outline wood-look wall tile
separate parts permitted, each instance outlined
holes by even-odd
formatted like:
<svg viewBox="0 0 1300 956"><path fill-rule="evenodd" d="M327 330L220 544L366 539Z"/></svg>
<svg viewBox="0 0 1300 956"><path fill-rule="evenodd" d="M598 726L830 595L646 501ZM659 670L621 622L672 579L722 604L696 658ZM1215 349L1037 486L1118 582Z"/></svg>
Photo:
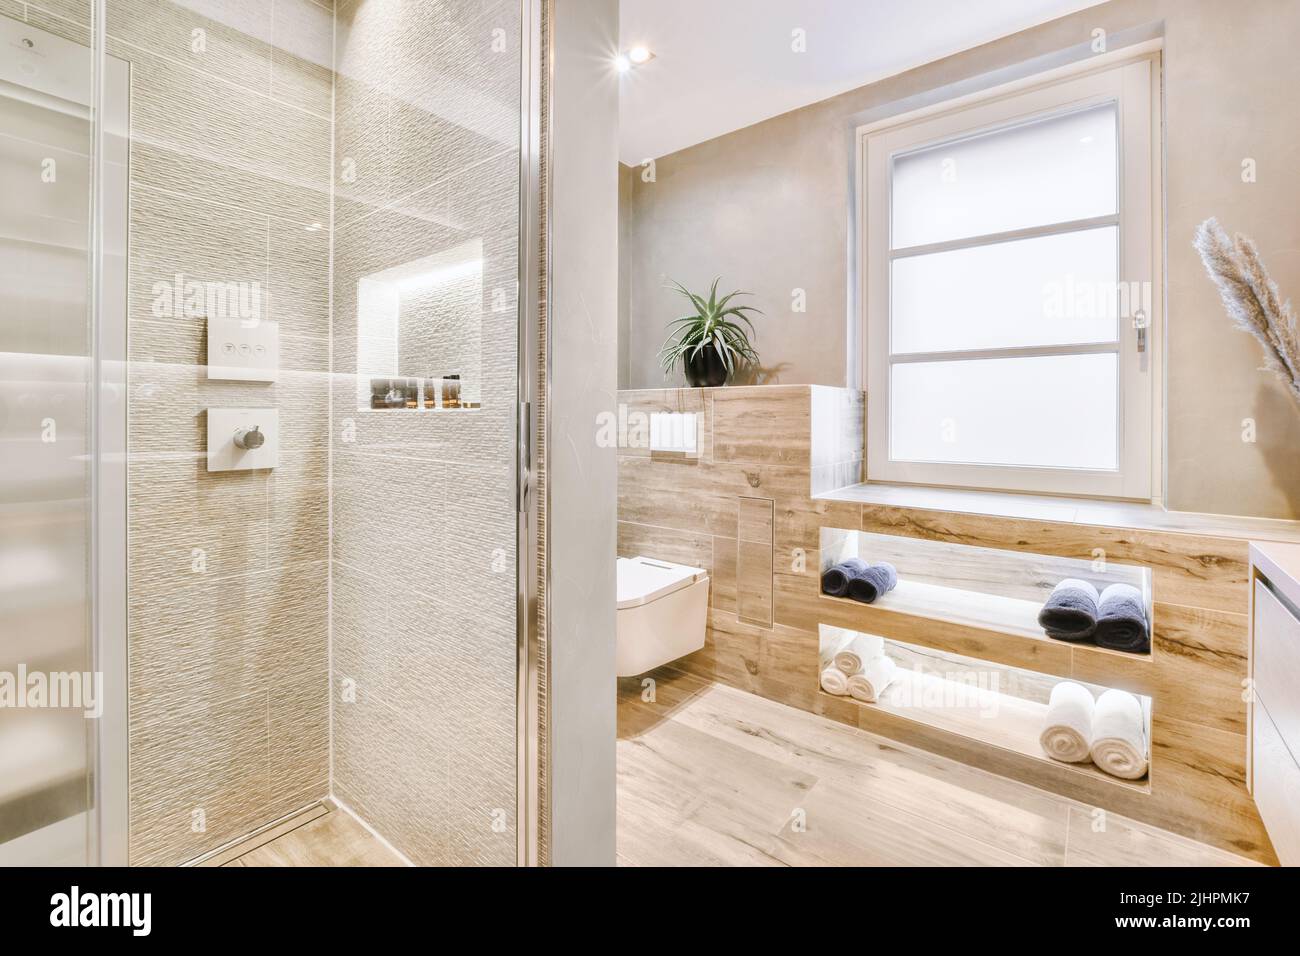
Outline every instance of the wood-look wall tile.
<svg viewBox="0 0 1300 956"><path fill-rule="evenodd" d="M685 460L671 462L635 456L619 456L619 517L627 521L735 538L736 534L735 494L728 488L719 486L709 465Z"/></svg>
<svg viewBox="0 0 1300 956"><path fill-rule="evenodd" d="M784 464L803 466L803 489L808 487L807 469L810 461L810 413L809 394L806 387L796 388L760 388L714 389L708 393L712 407L713 459L719 461Z"/></svg>
<svg viewBox="0 0 1300 956"><path fill-rule="evenodd" d="M768 627L772 625L773 573L773 499L742 497L737 498L736 606L738 618L743 622Z"/></svg>
<svg viewBox="0 0 1300 956"><path fill-rule="evenodd" d="M711 403L706 400L707 389L668 389L623 390L618 393L619 406L618 419L618 443L619 455L649 457L650 415L657 413L688 413L696 416L697 459L706 463L711 457Z"/></svg>
<svg viewBox="0 0 1300 956"><path fill-rule="evenodd" d="M712 537L711 542L713 568L710 601L710 606L720 611L735 613L737 608L737 540L732 538Z"/></svg>
<svg viewBox="0 0 1300 956"><path fill-rule="evenodd" d="M1246 785L1244 736L1164 717L1153 704L1152 719L1152 792L1159 795L1159 804L1137 818L1186 834L1198 840L1272 864L1276 863L1271 844Z"/></svg>
<svg viewBox="0 0 1300 956"><path fill-rule="evenodd" d="M1094 560L1101 551L1106 560L1152 567L1154 579L1154 596L1156 601L1242 613L1247 605L1247 562L1245 541L1174 533L1142 531L1065 523L999 518L887 506L863 505L862 530L984 546L1006 550Z"/></svg>

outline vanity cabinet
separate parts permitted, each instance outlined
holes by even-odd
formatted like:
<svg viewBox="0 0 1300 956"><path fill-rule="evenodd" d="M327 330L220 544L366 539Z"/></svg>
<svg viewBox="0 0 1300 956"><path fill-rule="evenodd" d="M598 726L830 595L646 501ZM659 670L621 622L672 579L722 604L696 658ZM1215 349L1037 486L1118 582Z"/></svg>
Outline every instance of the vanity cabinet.
<svg viewBox="0 0 1300 956"><path fill-rule="evenodd" d="M1280 862L1284 865L1300 865L1300 545L1251 543L1250 673L1253 693L1249 694L1249 787Z"/></svg>

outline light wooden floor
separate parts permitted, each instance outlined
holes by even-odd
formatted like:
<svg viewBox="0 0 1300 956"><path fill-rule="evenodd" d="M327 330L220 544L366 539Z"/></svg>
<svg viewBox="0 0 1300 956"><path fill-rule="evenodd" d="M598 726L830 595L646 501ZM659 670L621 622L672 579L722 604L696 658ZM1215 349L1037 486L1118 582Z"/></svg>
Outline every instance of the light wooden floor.
<svg viewBox="0 0 1300 956"><path fill-rule="evenodd" d="M1093 865L1229 866L1254 865L1251 861L1110 813L1095 821L1090 807L923 752L906 749L884 738L721 685L663 669L648 675L655 680L655 703L644 702L640 679L620 680L618 715L618 858L621 865Z"/></svg>
<svg viewBox="0 0 1300 956"><path fill-rule="evenodd" d="M206 865L242 867L371 867L406 866L405 862L346 811L321 806L297 816L279 827L230 849L209 860Z"/></svg>

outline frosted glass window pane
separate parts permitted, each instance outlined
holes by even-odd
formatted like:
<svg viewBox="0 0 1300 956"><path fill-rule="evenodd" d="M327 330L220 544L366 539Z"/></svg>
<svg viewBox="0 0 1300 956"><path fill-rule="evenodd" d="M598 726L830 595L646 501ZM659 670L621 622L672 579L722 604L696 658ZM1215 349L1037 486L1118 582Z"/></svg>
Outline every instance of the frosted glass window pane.
<svg viewBox="0 0 1300 956"><path fill-rule="evenodd" d="M892 173L892 248L901 248L1111 214L1117 211L1116 111L1111 103L896 156Z"/></svg>
<svg viewBox="0 0 1300 956"><path fill-rule="evenodd" d="M891 350L895 353L1054 345L1116 341L1120 298L1118 286L1116 226L894 259L892 263Z"/></svg>
<svg viewBox="0 0 1300 956"><path fill-rule="evenodd" d="M895 460L1099 469L1117 468L1117 354L1097 354L897 364L891 369L890 458Z"/></svg>

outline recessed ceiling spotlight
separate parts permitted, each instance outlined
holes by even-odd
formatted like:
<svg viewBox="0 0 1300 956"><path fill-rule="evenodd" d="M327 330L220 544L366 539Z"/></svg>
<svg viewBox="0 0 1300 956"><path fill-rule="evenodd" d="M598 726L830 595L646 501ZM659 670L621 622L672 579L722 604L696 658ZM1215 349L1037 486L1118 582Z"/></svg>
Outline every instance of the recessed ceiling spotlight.
<svg viewBox="0 0 1300 956"><path fill-rule="evenodd" d="M640 66L655 58L655 54L647 47L643 45L636 45L616 56L614 62L618 72L624 73L635 67Z"/></svg>

